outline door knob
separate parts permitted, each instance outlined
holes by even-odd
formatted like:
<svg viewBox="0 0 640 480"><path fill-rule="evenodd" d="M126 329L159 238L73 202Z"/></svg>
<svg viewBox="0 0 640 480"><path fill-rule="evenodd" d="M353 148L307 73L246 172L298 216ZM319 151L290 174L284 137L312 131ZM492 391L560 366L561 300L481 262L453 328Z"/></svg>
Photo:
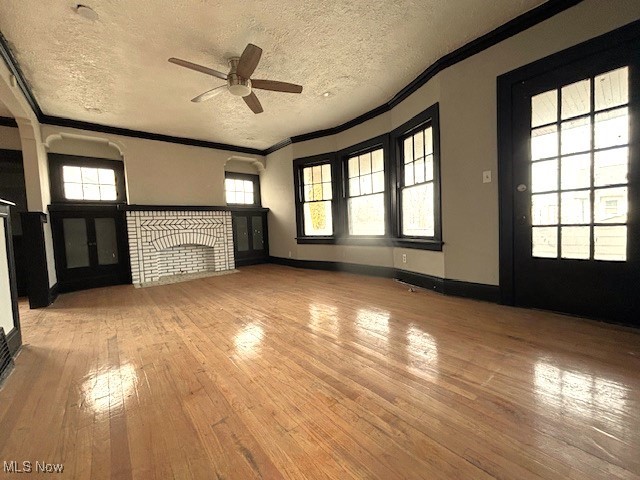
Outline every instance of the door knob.
<svg viewBox="0 0 640 480"><path fill-rule="evenodd" d="M519 184L516 188L518 192L525 192L527 190L527 186L524 184Z"/></svg>

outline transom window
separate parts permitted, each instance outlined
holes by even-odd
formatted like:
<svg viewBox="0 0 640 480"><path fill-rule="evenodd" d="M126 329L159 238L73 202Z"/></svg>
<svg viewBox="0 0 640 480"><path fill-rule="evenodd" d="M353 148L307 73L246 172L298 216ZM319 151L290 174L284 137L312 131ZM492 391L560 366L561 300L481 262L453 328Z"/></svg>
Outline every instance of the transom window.
<svg viewBox="0 0 640 480"><path fill-rule="evenodd" d="M628 67L623 67L600 75L536 95L531 100L532 113L531 124L531 182L532 256L537 257L594 260L625 261L627 257L628 169L629 163L629 116Z"/></svg>
<svg viewBox="0 0 640 480"><path fill-rule="evenodd" d="M106 168L94 168L64 165L62 169L64 197L68 200L81 200L114 201L117 199L116 178L114 170Z"/></svg>
<svg viewBox="0 0 640 480"><path fill-rule="evenodd" d="M347 159L348 189L347 211L348 221L349 235L385 235L385 200L384 196L385 186L384 157L383 148L375 150L351 157Z"/></svg>
<svg viewBox="0 0 640 480"><path fill-rule="evenodd" d="M333 226L332 203L333 195L331 169L331 163L321 164L302 168L303 192L303 210L304 234L311 236L329 236L333 234Z"/></svg>
<svg viewBox="0 0 640 480"><path fill-rule="evenodd" d="M227 173L225 180L225 189L226 203L230 205L260 205L259 188L259 175L243 174Z"/></svg>
<svg viewBox="0 0 640 480"><path fill-rule="evenodd" d="M434 165L433 128L429 126L402 138L402 170L401 203L401 235L411 237L435 237L434 192Z"/></svg>

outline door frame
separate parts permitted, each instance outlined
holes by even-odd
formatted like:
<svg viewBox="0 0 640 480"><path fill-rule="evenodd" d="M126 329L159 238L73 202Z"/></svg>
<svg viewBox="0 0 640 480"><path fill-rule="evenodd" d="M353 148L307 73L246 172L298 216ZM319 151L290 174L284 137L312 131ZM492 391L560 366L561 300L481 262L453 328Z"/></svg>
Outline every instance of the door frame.
<svg viewBox="0 0 640 480"><path fill-rule="evenodd" d="M499 76L497 80L497 115L499 199L499 282L501 303L508 305L515 305L514 250L514 198L515 186L513 162L518 145L514 145L513 116L515 86L527 80L561 68L590 56L598 54L640 38L640 20L617 29Z"/></svg>

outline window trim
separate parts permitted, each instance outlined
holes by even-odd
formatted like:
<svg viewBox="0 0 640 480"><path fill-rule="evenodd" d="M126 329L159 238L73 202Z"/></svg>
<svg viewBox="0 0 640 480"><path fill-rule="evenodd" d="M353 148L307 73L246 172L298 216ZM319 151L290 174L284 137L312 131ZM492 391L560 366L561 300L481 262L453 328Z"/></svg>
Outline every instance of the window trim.
<svg viewBox="0 0 640 480"><path fill-rule="evenodd" d="M229 206L240 207L261 207L260 176L256 174L238 173L229 171L225 171L225 183L227 179L244 180L248 180L252 181L254 185L253 187L254 201L252 204L240 203L228 203L226 200L226 182L223 189L225 196L225 204Z"/></svg>
<svg viewBox="0 0 640 480"><path fill-rule="evenodd" d="M340 182L342 203L341 207L342 213L341 219L342 223L341 227L342 233L339 243L349 243L356 244L362 241L362 244L372 244L376 240L390 239L393 235L393 231L391 227L392 211L392 206L390 202L390 173L393 168L389 145L389 134L381 135L341 150L337 154L339 161L341 173ZM348 202L350 198L349 191L348 161L350 157L371 152L379 149L383 149L384 169L384 182L385 188L383 194L385 209L384 220L384 229L385 233L381 235L354 235L349 233Z"/></svg>
<svg viewBox="0 0 640 480"><path fill-rule="evenodd" d="M294 184L294 195L296 215L296 231L297 235L296 239L298 244L333 244L339 235L338 233L340 222L338 218L340 214L339 199L342 195L342 189L339 182L340 173L336 160L336 154L333 152L328 154L323 154L305 157L294 160L293 164ZM331 175L332 197L331 201L332 215L332 225L333 235L325 236L313 236L304 234L304 199L304 193L303 168L328 164L331 166Z"/></svg>
<svg viewBox="0 0 640 480"><path fill-rule="evenodd" d="M49 153L48 158L50 182L51 198L52 203L67 204L93 204L104 205L127 204L127 197L124 166L124 161L79 156L63 154ZM113 170L115 175L116 193L116 200L99 200L67 199L64 194L64 183L62 171L64 166L68 166L94 168L107 168Z"/></svg>
<svg viewBox="0 0 640 480"><path fill-rule="evenodd" d="M296 222L296 244L336 244L370 246L388 246L438 251L442 251L443 245L442 236L440 154L439 104L436 103L392 131L337 151L294 159L293 164L294 194ZM434 237L404 237L400 235L401 215L399 197L400 191L399 174L402 170L399 141L403 135L430 122L433 129L434 171ZM350 156L379 148L383 147L385 166L385 235L371 236L348 235L347 204L348 180L347 163ZM333 197L332 202L333 226L333 236L308 236L304 234L302 168L327 163L331 164Z"/></svg>
<svg viewBox="0 0 640 480"><path fill-rule="evenodd" d="M442 235L441 182L439 104L436 103L395 129L390 134L393 147L395 164L394 174L395 194L395 219L394 223L395 245L407 248L415 248L442 251ZM403 187L404 167L402 145L406 137L428 127L432 127L433 145L433 178L434 200L434 236L430 237L422 236L407 236L402 234L402 207L401 200Z"/></svg>

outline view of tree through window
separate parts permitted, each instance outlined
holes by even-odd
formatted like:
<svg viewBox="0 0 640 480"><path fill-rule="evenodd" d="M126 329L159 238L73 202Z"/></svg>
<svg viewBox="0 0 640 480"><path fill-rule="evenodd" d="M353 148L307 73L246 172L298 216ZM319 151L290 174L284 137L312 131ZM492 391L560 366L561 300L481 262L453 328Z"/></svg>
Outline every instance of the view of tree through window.
<svg viewBox="0 0 640 480"><path fill-rule="evenodd" d="M117 199L115 170L104 168L91 168L65 165L62 170L63 174L63 179L64 195L67 200L85 200L112 201Z"/></svg>
<svg viewBox="0 0 640 480"><path fill-rule="evenodd" d="M385 189L384 154L382 148L359 155L350 157L347 164L348 176L348 189L349 193L348 204L348 217L349 235L385 235L385 216L384 193Z"/></svg>
<svg viewBox="0 0 640 480"><path fill-rule="evenodd" d="M432 127L430 126L404 138L402 143L403 171L403 186L401 190L402 226L402 235L412 237L433 237L435 233L434 200L433 136Z"/></svg>
<svg viewBox="0 0 640 480"><path fill-rule="evenodd" d="M302 174L303 180L303 190L304 200L303 205L304 227L304 234L311 236L328 236L333 234L332 201L333 196L331 180L331 166L328 162L324 164L303 168Z"/></svg>

